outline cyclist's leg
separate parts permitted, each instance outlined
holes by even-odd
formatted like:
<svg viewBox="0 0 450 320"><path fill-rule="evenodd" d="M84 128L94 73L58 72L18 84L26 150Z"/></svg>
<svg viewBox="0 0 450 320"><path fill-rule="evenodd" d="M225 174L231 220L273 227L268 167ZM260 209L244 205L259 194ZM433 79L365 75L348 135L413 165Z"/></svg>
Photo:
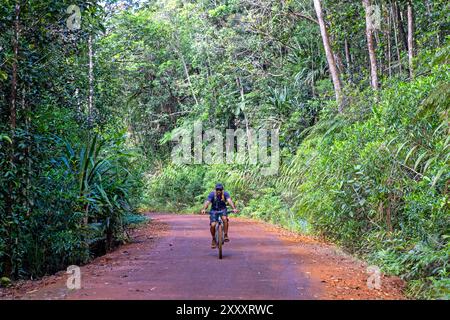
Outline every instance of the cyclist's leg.
<svg viewBox="0 0 450 320"><path fill-rule="evenodd" d="M218 215L216 211L211 210L210 213L210 232L212 236L212 240L211 247L214 249L216 247L215 234L215 230L218 219Z"/></svg>
<svg viewBox="0 0 450 320"><path fill-rule="evenodd" d="M210 223L210 232L213 238L215 237L215 230L216 222L212 222L214 223Z"/></svg>
<svg viewBox="0 0 450 320"><path fill-rule="evenodd" d="M224 226L225 241L229 241L228 235L229 225L229 220L226 209L225 210L222 215L222 219Z"/></svg>
<svg viewBox="0 0 450 320"><path fill-rule="evenodd" d="M210 231L213 238L215 237L215 226L217 222L216 218L216 214L215 211L211 210L210 213Z"/></svg>

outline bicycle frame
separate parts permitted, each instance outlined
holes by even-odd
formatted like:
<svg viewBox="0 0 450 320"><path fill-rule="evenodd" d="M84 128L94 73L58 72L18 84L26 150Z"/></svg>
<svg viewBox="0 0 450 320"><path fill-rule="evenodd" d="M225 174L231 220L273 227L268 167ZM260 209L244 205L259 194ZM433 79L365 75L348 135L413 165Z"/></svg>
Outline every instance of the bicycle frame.
<svg viewBox="0 0 450 320"><path fill-rule="evenodd" d="M217 246L219 253L219 259L222 259L222 247L224 244L224 224L222 218L223 214L228 214L229 212L226 208L222 213L218 213L218 220L215 226L215 238Z"/></svg>
<svg viewBox="0 0 450 320"><path fill-rule="evenodd" d="M215 228L216 232L215 233L216 243L218 243L219 227L222 226L222 233L224 233L223 226L224 224L222 219L222 215L220 215L217 223L216 224ZM223 235L222 238L223 240Z"/></svg>

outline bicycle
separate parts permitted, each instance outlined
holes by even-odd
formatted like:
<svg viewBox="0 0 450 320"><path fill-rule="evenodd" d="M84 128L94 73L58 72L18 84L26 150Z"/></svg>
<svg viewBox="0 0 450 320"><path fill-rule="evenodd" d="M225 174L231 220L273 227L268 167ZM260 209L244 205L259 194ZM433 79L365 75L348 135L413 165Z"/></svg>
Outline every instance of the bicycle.
<svg viewBox="0 0 450 320"><path fill-rule="evenodd" d="M223 256L222 252L222 248L225 242L224 239L224 235L225 235L224 231L224 227L223 223L222 216L225 212L227 215L230 211L228 209L224 209L226 210L223 210L218 213L218 220L215 226L215 238L219 254L219 259L222 259ZM208 213L211 214L211 212Z"/></svg>

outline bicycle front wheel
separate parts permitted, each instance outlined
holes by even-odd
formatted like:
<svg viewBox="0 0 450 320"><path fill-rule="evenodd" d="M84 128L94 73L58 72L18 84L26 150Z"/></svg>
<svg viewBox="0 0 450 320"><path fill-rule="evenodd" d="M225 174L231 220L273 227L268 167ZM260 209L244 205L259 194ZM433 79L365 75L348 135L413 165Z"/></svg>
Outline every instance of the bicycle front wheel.
<svg viewBox="0 0 450 320"><path fill-rule="evenodd" d="M222 255L223 239L223 227L220 223L217 230L217 242L219 254L219 259L222 259Z"/></svg>

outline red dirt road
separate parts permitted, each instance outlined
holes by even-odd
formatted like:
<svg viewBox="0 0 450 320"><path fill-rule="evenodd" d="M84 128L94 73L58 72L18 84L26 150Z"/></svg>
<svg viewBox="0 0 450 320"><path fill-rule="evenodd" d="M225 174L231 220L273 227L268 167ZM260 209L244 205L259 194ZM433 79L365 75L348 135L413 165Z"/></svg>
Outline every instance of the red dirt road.
<svg viewBox="0 0 450 320"><path fill-rule="evenodd" d="M401 289L402 281L384 276L382 290L368 290L366 283L367 276L364 264L338 251L332 246L322 244L310 239L295 236L263 223L232 217L229 234L232 241L224 245L224 256L222 260L218 260L218 251L210 248L209 217L196 215L151 214L153 222L135 232L133 243L127 244L81 268L81 290L70 290L66 288L67 275L62 272L30 285L30 281L10 291L3 293L3 298L12 299L213 299L291 299L402 299Z"/></svg>

